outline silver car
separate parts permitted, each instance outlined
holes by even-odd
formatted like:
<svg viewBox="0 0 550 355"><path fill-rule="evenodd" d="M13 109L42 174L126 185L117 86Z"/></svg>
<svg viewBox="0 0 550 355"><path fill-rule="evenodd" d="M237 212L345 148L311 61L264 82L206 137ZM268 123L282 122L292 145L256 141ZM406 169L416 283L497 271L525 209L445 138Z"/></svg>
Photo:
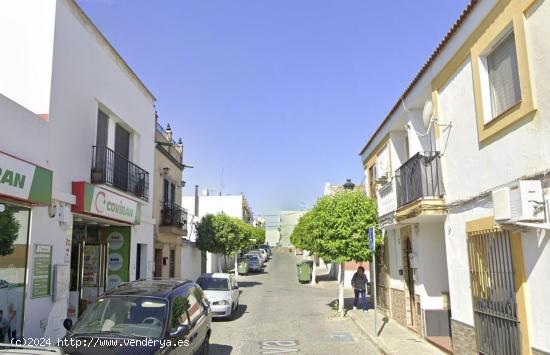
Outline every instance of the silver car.
<svg viewBox="0 0 550 355"><path fill-rule="evenodd" d="M238 306L239 302L239 288L234 275L225 273L204 273L197 280L197 284L201 287L210 303L213 318L219 318L223 317L227 318L231 318Z"/></svg>
<svg viewBox="0 0 550 355"><path fill-rule="evenodd" d="M260 255L256 254L246 254L243 256L247 258L248 268L248 270L254 272L260 272L262 268L262 263Z"/></svg>

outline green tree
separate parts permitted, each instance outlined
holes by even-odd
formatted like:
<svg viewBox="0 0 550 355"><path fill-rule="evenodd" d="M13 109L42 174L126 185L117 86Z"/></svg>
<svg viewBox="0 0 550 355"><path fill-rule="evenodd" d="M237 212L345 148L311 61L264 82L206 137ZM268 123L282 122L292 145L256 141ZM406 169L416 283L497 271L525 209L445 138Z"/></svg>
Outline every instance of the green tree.
<svg viewBox="0 0 550 355"><path fill-rule="evenodd" d="M14 216L14 210L7 205L5 211L0 213L0 256L9 255L13 253L14 249L13 243L17 239L20 227L20 224Z"/></svg>
<svg viewBox="0 0 550 355"><path fill-rule="evenodd" d="M244 222L236 218L231 217L223 213L215 215L205 215L197 225L197 246L199 250L228 256L237 252L237 251L247 247L250 243L249 233L247 229L243 226ZM221 265L218 266L221 270Z"/></svg>
<svg viewBox="0 0 550 355"><path fill-rule="evenodd" d="M300 245L314 255L322 258L327 261L335 262L341 264L340 271L339 307L340 314L343 315L344 274L344 262L351 261L363 262L371 260L371 252L369 248L368 233L369 227L377 227L377 210L375 201L365 196L361 191L344 191L331 196L326 196L318 199L312 210L304 215L298 224L298 232L293 238ZM380 231L376 228L376 245L384 244Z"/></svg>

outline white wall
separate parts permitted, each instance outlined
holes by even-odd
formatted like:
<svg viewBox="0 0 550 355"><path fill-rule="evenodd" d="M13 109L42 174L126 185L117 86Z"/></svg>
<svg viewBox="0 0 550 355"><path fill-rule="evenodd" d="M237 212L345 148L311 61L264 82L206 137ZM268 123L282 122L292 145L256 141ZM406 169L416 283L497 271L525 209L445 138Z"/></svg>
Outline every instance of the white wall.
<svg viewBox="0 0 550 355"><path fill-rule="evenodd" d="M391 229L386 231L386 238L385 240L388 244L389 257L390 269L390 287L396 289L400 290L404 290L403 276L399 274L399 270L403 269L402 260L402 251L401 238L399 229Z"/></svg>
<svg viewBox="0 0 550 355"><path fill-rule="evenodd" d="M266 229L266 243L270 245L271 246L275 246L279 243L280 239L280 233L278 229L271 228L267 228L269 229Z"/></svg>
<svg viewBox="0 0 550 355"><path fill-rule="evenodd" d="M0 40L3 54L0 58L0 93L9 97L37 114L48 114L50 101L50 82L52 70L53 33L56 5L56 0L28 0L26 1L0 1Z"/></svg>
<svg viewBox="0 0 550 355"><path fill-rule="evenodd" d="M444 227L442 223L420 223L418 233L413 228L413 250L416 254L417 274L416 273L415 293L421 296L422 309L443 309L443 303L442 292L449 292L447 268Z"/></svg>
<svg viewBox="0 0 550 355"><path fill-rule="evenodd" d="M196 280L200 276L201 272L201 251L196 248L194 244L185 242L182 244L181 263L182 267L181 274L182 279Z"/></svg>
<svg viewBox="0 0 550 355"><path fill-rule="evenodd" d="M52 81L52 94L50 111L51 141L49 153L50 162L55 172L54 190L71 193L71 181L89 181L92 147L95 143L98 106L102 106L110 116L110 122L118 121L132 132L133 148L130 155L133 162L150 173L149 178L149 199L152 199L154 164L154 136L155 132L154 99L144 93L143 89L125 69L120 61L95 34L89 24L85 23L70 3L64 0L57 2ZM151 203L141 203L141 225L132 227L130 267L130 280L134 279L136 266L136 244L141 243L151 245L147 249L147 276L152 276L153 254L153 224ZM114 129L110 129L109 136L114 137Z"/></svg>

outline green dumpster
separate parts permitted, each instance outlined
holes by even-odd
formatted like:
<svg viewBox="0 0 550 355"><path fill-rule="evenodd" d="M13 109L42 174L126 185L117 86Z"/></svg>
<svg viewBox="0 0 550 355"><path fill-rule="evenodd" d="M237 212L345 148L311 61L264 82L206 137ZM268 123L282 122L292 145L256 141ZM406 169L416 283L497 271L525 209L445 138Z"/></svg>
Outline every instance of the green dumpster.
<svg viewBox="0 0 550 355"><path fill-rule="evenodd" d="M311 265L307 261L303 261L297 264L298 270L298 279L299 283L310 282L311 278Z"/></svg>
<svg viewBox="0 0 550 355"><path fill-rule="evenodd" d="M238 261L238 273L242 275L247 275L248 273L248 263L247 258L239 258Z"/></svg>

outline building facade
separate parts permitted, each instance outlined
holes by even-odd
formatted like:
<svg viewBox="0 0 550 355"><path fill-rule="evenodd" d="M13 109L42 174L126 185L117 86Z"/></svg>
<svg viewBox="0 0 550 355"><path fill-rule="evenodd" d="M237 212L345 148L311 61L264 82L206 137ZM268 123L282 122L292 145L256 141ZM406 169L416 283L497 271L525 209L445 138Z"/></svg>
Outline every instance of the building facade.
<svg viewBox="0 0 550 355"><path fill-rule="evenodd" d="M66 0L29 1L0 3L0 37L6 51L11 54L0 59L2 126L10 129L0 129L3 179L12 186L0 190L0 209L6 221L2 228L16 237L12 248L3 249L0 259L0 273L7 286L2 288L2 299L0 307L5 315L14 315L15 337L43 337L55 339L64 335L63 320L69 318L75 319L105 291L126 281L153 276L153 233L154 229L149 174L154 168L154 97L74 1Z"/></svg>
<svg viewBox="0 0 550 355"><path fill-rule="evenodd" d="M196 192L195 196L184 196L182 200L182 207L189 211L194 210L193 218L189 218L188 227L191 232L189 236L191 240L196 240L196 232L193 224L199 222L205 215L223 213L231 217L238 218L249 224L253 224L253 214L247 200L243 194L235 195L210 195L207 189L200 196L198 192L198 187L196 187ZM203 254L201 264L201 272L222 272L229 265L234 265L234 258L208 252Z"/></svg>
<svg viewBox="0 0 550 355"><path fill-rule="evenodd" d="M183 263L182 247L184 243L183 237L187 237L187 211L181 207L182 190L183 186L183 145L181 138L177 143L172 136L172 131L169 124L165 130L157 121L155 136L155 160L153 198L153 215L156 222L154 240L154 267L153 276L157 278L181 278Z"/></svg>
<svg viewBox="0 0 550 355"><path fill-rule="evenodd" d="M428 316L435 309L441 316L448 308L450 316L448 323L454 354L485 353L550 354L550 324L546 316L549 310L548 268L550 264L550 248L547 243L550 158L547 153L550 131L549 68L545 59L550 53L547 37L550 30L550 3L546 1L472 1L361 152L371 195L377 197L380 223L386 234L386 245L383 256L386 268L381 278L390 283L387 305L391 316L405 325L415 324L413 303L405 300L406 313L403 318L402 295L417 298L420 312L417 316L418 332L429 338L444 328L433 324L439 317Z"/></svg>

